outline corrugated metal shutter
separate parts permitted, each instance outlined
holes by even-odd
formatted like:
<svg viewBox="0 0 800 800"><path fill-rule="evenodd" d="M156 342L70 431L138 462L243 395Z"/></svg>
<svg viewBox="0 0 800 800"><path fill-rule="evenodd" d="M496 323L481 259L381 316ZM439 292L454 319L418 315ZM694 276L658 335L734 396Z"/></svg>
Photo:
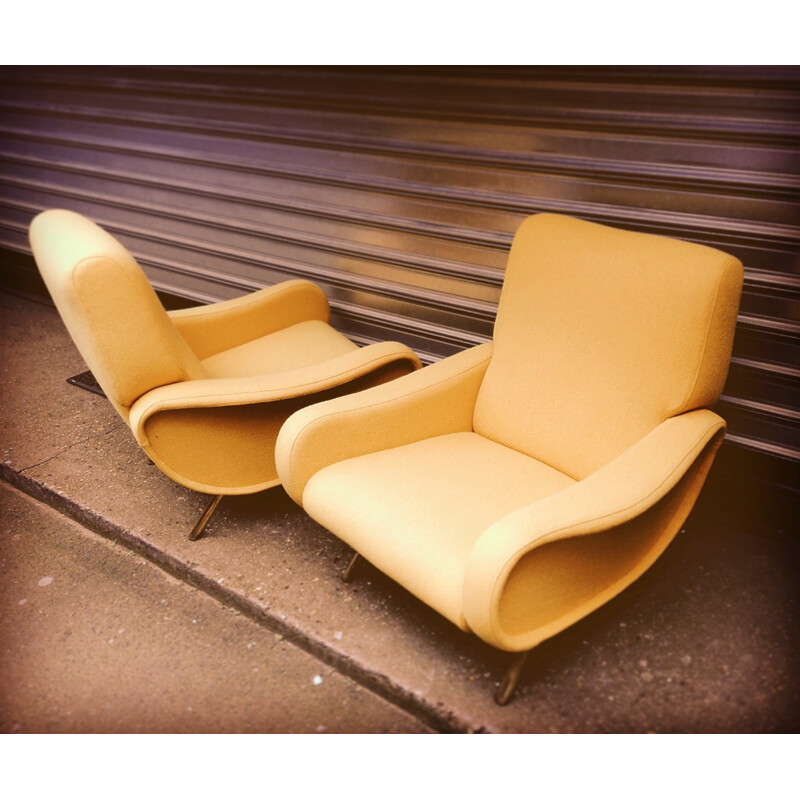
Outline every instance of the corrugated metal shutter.
<svg viewBox="0 0 800 800"><path fill-rule="evenodd" d="M305 276L324 286L335 311L334 324L361 342L391 338L407 342L429 361L490 338L507 250L517 224L530 213L551 210L623 227L710 244L739 256L746 266L746 283L731 373L719 410L729 421L729 442L791 465L800 461L800 317L798 261L800 222L800 72L799 68L348 68L3 68L0 72L0 238L6 275L31 269L26 232L31 217L43 207L68 207L83 212L119 236L139 258L159 290L200 302L230 297L290 277Z"/></svg>

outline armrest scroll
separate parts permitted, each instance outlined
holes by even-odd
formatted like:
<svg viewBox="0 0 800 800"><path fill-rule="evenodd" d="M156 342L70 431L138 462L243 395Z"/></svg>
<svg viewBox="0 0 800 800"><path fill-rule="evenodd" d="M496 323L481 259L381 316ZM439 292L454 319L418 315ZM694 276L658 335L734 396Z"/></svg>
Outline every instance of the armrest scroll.
<svg viewBox="0 0 800 800"><path fill-rule="evenodd" d="M488 528L475 545L468 558L463 591L465 619L469 627L486 640L506 650L526 650L564 628L618 593L649 567L681 527L699 493L725 431L725 421L709 410L697 410L666 420L641 441L585 479L552 496L511 513Z"/></svg>
<svg viewBox="0 0 800 800"><path fill-rule="evenodd" d="M304 487L310 477L328 465L361 455L402 445L441 434L472 429L473 412L478 391L492 353L491 342L467 350L386 384L302 409L288 419L281 430L276 447L276 463L284 488L301 505Z"/></svg>
<svg viewBox="0 0 800 800"><path fill-rule="evenodd" d="M286 281L254 292L241 297L202 306L168 312L170 318L199 359L203 359L225 350L307 320L321 320L328 323L330 316L329 304L322 289L312 282L298 279Z"/></svg>
<svg viewBox="0 0 800 800"><path fill-rule="evenodd" d="M142 446L146 440L145 427L147 420L157 413L164 411L249 405L301 398L341 386L392 364L399 364L401 368L411 371L419 366L418 357L407 346L394 342L382 342L355 350L333 359L299 369L241 378L218 378L174 383L151 390L136 401L130 410L129 425Z"/></svg>

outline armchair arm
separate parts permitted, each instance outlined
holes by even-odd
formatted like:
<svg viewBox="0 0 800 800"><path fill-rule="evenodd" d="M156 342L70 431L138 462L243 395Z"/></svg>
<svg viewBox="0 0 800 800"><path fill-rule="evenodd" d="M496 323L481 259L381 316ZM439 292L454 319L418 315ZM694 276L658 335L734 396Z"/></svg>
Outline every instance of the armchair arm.
<svg viewBox="0 0 800 800"><path fill-rule="evenodd" d="M138 442L162 471L181 484L200 491L225 494L247 493L276 485L279 481L274 460L274 445L280 427L291 413L311 399L327 398L338 392L350 392L403 375L419 366L419 359L410 349L398 343L384 342L355 350L317 365L262 376L210 379L174 383L151 390L136 401L130 411L129 424Z"/></svg>
<svg viewBox="0 0 800 800"><path fill-rule="evenodd" d="M384 385L305 408L292 415L281 429L276 446L276 463L282 484L293 499L301 505L304 487L312 475L329 465L343 460L447 433L471 430L476 397L492 353L492 343L488 342L462 352Z"/></svg>
<svg viewBox="0 0 800 800"><path fill-rule="evenodd" d="M199 359L204 359L222 351L304 321L318 319L327 322L330 317L329 304L322 289L307 280L289 280L238 298L202 306L168 312L170 318Z"/></svg>
<svg viewBox="0 0 800 800"><path fill-rule="evenodd" d="M554 495L511 513L488 528L473 547L466 565L463 595L465 623L480 637L500 648L515 651L527 650L599 607L641 575L657 558L679 530L698 495L725 432L725 421L709 410L700 409L666 420L639 442L587 478Z"/></svg>
<svg viewBox="0 0 800 800"><path fill-rule="evenodd" d="M129 422L137 438L143 435L143 427L148 419L159 412L183 409L246 405L287 400L317 393L342 385L398 361L407 363L407 369L416 369L419 365L418 357L407 346L393 342L381 342L351 351L333 359L301 368L274 373L237 378L213 378L173 383L151 390L136 401L131 408Z"/></svg>

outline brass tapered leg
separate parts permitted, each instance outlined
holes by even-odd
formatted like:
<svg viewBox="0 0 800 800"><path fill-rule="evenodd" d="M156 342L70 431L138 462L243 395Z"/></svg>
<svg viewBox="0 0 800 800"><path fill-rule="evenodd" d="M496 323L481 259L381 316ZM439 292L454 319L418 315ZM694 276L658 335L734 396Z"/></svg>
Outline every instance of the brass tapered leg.
<svg viewBox="0 0 800 800"><path fill-rule="evenodd" d="M342 578L343 582L348 583L354 581L357 576L358 569L363 561L363 558L356 552L342 574Z"/></svg>
<svg viewBox="0 0 800 800"><path fill-rule="evenodd" d="M208 505L190 534L189 539L193 541L198 539L202 536L207 524L217 507L223 496L224 495L215 495Z"/></svg>
<svg viewBox="0 0 800 800"><path fill-rule="evenodd" d="M495 701L502 706L508 704L516 688L520 676L530 651L525 651L515 655L505 674L495 695Z"/></svg>

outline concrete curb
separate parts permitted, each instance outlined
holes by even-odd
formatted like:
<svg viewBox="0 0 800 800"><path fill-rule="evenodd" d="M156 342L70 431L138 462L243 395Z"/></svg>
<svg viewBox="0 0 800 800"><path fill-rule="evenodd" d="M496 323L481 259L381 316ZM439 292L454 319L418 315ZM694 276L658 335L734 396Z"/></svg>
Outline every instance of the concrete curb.
<svg viewBox="0 0 800 800"><path fill-rule="evenodd" d="M172 576L204 592L222 604L239 612L271 631L284 637L291 643L407 712L435 730L444 733L473 733L468 723L441 709L429 705L385 676L370 670L355 660L347 657L306 634L301 628L287 624L279 616L266 612L241 594L226 588L185 562L172 556L131 532L37 481L0 463L0 479L31 497L42 502L93 532L125 547L134 553L143 557Z"/></svg>

